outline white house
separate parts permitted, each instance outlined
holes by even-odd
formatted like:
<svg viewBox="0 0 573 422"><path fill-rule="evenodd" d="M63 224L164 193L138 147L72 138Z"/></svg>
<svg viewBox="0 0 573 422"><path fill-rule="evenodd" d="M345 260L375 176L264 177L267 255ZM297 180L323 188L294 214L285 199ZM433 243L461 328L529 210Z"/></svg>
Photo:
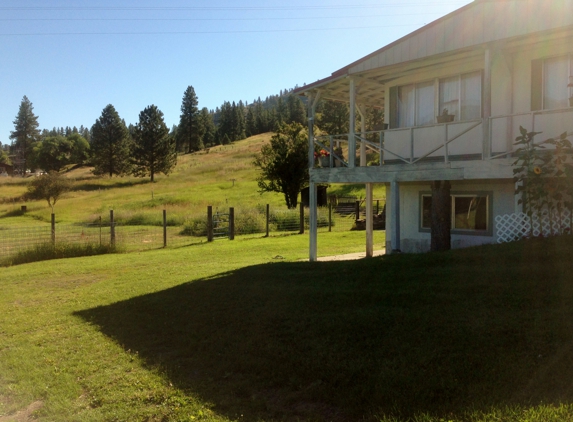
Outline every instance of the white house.
<svg viewBox="0 0 573 422"><path fill-rule="evenodd" d="M429 250L430 236L428 219L430 183L435 180L450 180L452 193L452 244L454 248L495 242L494 216L520 211L515 198L512 165L513 144L521 125L529 131L541 131L538 141L573 130L572 86L573 76L573 0L477 0L425 26L316 82L298 89L296 93L307 96L309 104L309 122L313 121L318 100L327 99L349 103L350 109L350 134L315 138L311 129L309 138L310 194L311 221L310 260L317 258L316 183L364 183L366 187L367 220L366 253L372 255L372 184L385 184L387 194L386 251L415 252ZM332 151L339 142L347 143L349 151L360 150L359 158L350 153L344 166L325 168L314 168L313 152L316 143ZM373 137L364 131L364 123L357 128L354 123L366 107L384 108L385 127ZM366 150L372 150L380 154L380 166L366 166ZM437 119L444 111L452 117Z"/></svg>

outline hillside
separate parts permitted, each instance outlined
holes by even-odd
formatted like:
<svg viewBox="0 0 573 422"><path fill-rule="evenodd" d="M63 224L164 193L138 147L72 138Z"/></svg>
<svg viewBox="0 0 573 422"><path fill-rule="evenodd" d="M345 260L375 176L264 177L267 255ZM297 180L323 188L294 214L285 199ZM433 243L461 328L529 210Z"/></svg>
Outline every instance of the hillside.
<svg viewBox="0 0 573 422"><path fill-rule="evenodd" d="M284 207L283 194L273 193L259 194L256 182L256 170L252 163L254 154L258 152L263 144L269 141L272 133L259 135L228 145L213 147L208 150L179 156L177 165L171 175L157 175L155 183L150 183L148 179L131 177L96 177L91 174L91 168L81 168L68 172L66 176L74 181L74 189L56 204L55 211L58 222L70 223L91 222L111 209L124 218L135 213L142 214L148 219L160 221L162 209L166 209L171 218L183 222L186 217L205 213L209 204L215 208L240 207L254 208L258 204L270 204L277 207ZM0 226L42 224L50 220L50 210L46 203L37 201L27 202L28 212L21 217L17 212L23 203L2 202L3 198L19 197L26 192L27 179L0 178ZM360 186L346 186L330 190L359 195L365 196ZM379 194L385 192L382 186Z"/></svg>

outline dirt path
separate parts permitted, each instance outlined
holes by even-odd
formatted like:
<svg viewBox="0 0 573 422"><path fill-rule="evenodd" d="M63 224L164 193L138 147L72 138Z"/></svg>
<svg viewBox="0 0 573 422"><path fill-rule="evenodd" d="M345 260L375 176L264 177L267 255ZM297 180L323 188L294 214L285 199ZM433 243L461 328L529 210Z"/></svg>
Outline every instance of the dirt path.
<svg viewBox="0 0 573 422"><path fill-rule="evenodd" d="M361 252L359 253L345 254L341 255L337 255L325 257L320 257L316 260L321 261L337 261L354 260L361 259L366 257L366 252ZM385 254L385 249L383 249L374 251L373 256L375 257L380 256Z"/></svg>
<svg viewBox="0 0 573 422"><path fill-rule="evenodd" d="M0 416L0 422L29 422L33 420L32 416L33 412L37 411L43 406L43 402L39 401L35 401L29 405L26 409L19 411L12 415L6 416Z"/></svg>

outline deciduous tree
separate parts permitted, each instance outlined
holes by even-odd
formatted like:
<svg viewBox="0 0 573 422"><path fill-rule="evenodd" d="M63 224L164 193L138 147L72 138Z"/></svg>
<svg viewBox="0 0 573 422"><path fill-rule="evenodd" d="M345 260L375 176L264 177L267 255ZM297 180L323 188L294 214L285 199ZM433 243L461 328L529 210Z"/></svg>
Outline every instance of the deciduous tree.
<svg viewBox="0 0 573 422"><path fill-rule="evenodd" d="M277 132L271 139L270 143L263 146L259 154L255 156L254 165L259 168L261 172L257 180L260 192L279 192L284 194L286 204L288 208L296 208L299 191L308 184L308 157L307 153L308 143L308 135L304 127L296 122L291 124L280 126Z"/></svg>
<svg viewBox="0 0 573 422"><path fill-rule="evenodd" d="M47 201L52 210L52 215L54 212L54 207L57 201L71 188L71 184L69 180L58 172L50 172L50 173L42 175L33 179L28 187L28 197L31 199L41 200L43 199Z"/></svg>
<svg viewBox="0 0 573 422"><path fill-rule="evenodd" d="M177 157L176 153L175 142L169 135L169 130L164 121L163 114L154 104L145 108L139 115L139 123L135 126L134 133L134 144L132 158L133 170L133 174L140 177L150 176L151 183L153 182L155 174L159 173L168 174L176 164Z"/></svg>
<svg viewBox="0 0 573 422"><path fill-rule="evenodd" d="M110 104L103 109L101 117L97 119L91 130L91 142L92 162L94 166L94 174L98 175L107 174L111 177L114 175L123 175L129 173L130 167L129 161L131 141L127 128L120 118L114 107Z"/></svg>

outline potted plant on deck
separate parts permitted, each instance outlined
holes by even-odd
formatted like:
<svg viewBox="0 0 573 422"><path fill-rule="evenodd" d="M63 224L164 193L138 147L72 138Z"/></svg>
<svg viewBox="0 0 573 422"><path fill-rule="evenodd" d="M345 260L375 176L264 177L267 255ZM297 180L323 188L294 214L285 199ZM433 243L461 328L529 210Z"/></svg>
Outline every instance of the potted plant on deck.
<svg viewBox="0 0 573 422"><path fill-rule="evenodd" d="M330 167L330 153L324 149L322 149L314 153L315 158L318 159L319 162L321 166L326 168Z"/></svg>
<svg viewBox="0 0 573 422"><path fill-rule="evenodd" d="M444 108L441 114L437 116L437 122L440 123L446 123L453 122L455 117L455 115L449 113L447 108Z"/></svg>

